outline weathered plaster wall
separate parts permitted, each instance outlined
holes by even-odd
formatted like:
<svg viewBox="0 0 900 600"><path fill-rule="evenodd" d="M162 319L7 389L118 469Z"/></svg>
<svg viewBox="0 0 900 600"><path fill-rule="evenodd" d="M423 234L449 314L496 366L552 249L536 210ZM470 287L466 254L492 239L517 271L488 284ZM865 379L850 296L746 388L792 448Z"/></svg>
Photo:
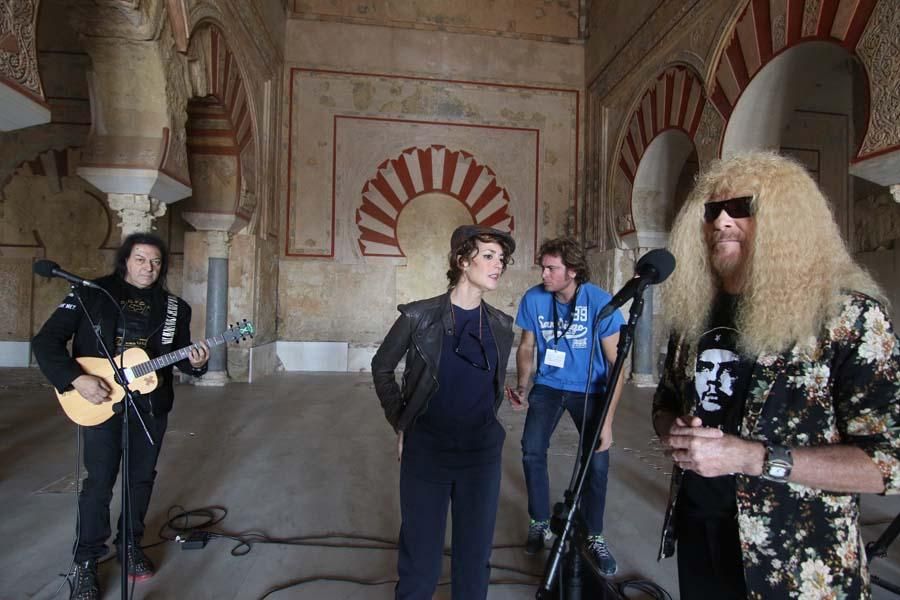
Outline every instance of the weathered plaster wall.
<svg viewBox="0 0 900 600"><path fill-rule="evenodd" d="M537 37L559 41L571 40L579 38L579 0L553 0L549 1L519 0L496 0L489 2L437 2L427 0L287 0L292 16L309 19L325 19L381 26L443 30L523 37Z"/></svg>
<svg viewBox="0 0 900 600"><path fill-rule="evenodd" d="M574 231L577 225L580 101L582 50L576 46L516 39L291 19L287 27L285 137L284 255L279 273L279 339L291 341L338 341L364 345L379 342L396 316L396 304L444 292L448 237L456 225L493 219L496 226L513 231L519 245L514 264L489 302L513 313L523 291L540 279L533 265L535 249L542 239Z"/></svg>
<svg viewBox="0 0 900 600"><path fill-rule="evenodd" d="M114 254L121 238L118 216L109 208L104 194L73 173L78 166L79 152L75 150L46 152L21 165L0 192L0 256L6 276L0 301L4 307L4 321L0 326L0 341L27 342L37 331L65 294L68 286L63 280L42 278L32 273L32 265L35 259L47 259L58 263L66 270L88 278L96 278L112 271ZM156 222L157 232L171 247L173 258L169 274L169 289L178 294L181 289L181 260L184 225L171 212Z"/></svg>
<svg viewBox="0 0 900 600"><path fill-rule="evenodd" d="M633 35L642 28L645 22L664 4L666 0L645 0L638 2L624 2L620 0L591 0L588 21L588 34L585 44L585 74L588 81L594 79L599 71L609 64L625 46Z"/></svg>

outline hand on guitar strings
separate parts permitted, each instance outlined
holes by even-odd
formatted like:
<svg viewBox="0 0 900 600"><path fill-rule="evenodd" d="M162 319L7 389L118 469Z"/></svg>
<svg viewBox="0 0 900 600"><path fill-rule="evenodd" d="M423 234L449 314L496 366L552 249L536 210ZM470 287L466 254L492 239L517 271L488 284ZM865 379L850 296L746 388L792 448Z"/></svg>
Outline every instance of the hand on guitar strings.
<svg viewBox="0 0 900 600"><path fill-rule="evenodd" d="M110 394L111 389L107 383L101 378L87 374L83 374L72 381L72 385L81 396L90 402L98 405L111 400Z"/></svg>

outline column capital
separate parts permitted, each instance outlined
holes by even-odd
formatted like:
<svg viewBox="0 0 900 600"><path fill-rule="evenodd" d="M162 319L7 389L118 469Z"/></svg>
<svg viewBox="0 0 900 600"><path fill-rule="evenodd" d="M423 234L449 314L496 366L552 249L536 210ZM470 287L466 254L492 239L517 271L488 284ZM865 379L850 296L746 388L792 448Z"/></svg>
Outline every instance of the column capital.
<svg viewBox="0 0 900 600"><path fill-rule="evenodd" d="M895 202L900 203L900 184L895 184L890 186L890 192Z"/></svg>
<svg viewBox="0 0 900 600"><path fill-rule="evenodd" d="M154 219L161 217L166 214L166 204L148 195L137 194L108 193L107 198L109 207L120 215L122 235L123 239L133 233L151 230Z"/></svg>
<svg viewBox="0 0 900 600"><path fill-rule="evenodd" d="M221 258L228 259L231 241L231 234L226 231L207 231L206 234L208 249L208 258Z"/></svg>

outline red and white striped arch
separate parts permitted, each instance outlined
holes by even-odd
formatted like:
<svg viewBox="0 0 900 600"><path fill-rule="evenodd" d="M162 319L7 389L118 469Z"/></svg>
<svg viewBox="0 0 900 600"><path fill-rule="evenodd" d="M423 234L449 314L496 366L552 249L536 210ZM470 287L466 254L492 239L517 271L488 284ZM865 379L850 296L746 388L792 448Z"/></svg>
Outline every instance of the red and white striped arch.
<svg viewBox="0 0 900 600"><path fill-rule="evenodd" d="M749 0L718 59L710 100L725 120L729 119L739 98L755 75L777 55L787 49L807 41L828 41L838 44L853 53L879 0Z"/></svg>
<svg viewBox="0 0 900 600"><path fill-rule="evenodd" d="M508 212L510 200L509 194L497 181L496 174L488 167L479 163L472 154L461 150L453 151L439 144L425 148L407 147L398 157L386 160L379 165L375 176L368 180L362 190L362 201L356 212L356 221L359 231L358 245L363 256L400 257L404 255L397 238L397 222L404 207L416 197L429 193L441 193L457 200L467 208L474 223L513 233L515 220Z"/></svg>
<svg viewBox="0 0 900 600"><path fill-rule="evenodd" d="M672 129L681 129L692 139L696 133L706 101L702 82L692 69L682 65L676 65L668 68L657 77L653 85L647 90L634 110L630 119L626 134L620 147L618 165L628 182L633 185L638 166L647 148L656 137L663 132Z"/></svg>
<svg viewBox="0 0 900 600"><path fill-rule="evenodd" d="M192 155L233 156L237 162L238 179L235 191L234 212L247 220L252 216L253 206L241 206L241 185L250 190L255 190L255 143L254 126L248 91L236 58L230 49L221 30L215 25L210 24L193 37L205 47L202 53L210 96L200 99L193 99L189 105L188 148Z"/></svg>

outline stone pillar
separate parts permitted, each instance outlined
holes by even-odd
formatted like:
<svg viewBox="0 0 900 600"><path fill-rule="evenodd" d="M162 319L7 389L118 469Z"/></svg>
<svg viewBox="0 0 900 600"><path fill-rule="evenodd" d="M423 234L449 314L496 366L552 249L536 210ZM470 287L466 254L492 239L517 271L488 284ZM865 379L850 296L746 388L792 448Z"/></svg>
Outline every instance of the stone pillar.
<svg viewBox="0 0 900 600"><path fill-rule="evenodd" d="M648 286L644 293L644 308L641 316L636 324L634 344L632 378L635 385L639 387L656 387L656 380L654 374L653 313L653 306L654 290L653 286Z"/></svg>
<svg viewBox="0 0 900 600"><path fill-rule="evenodd" d="M108 203L110 208L117 212L121 221L122 240L132 233L152 231L153 220L166 214L166 204L145 194L108 193Z"/></svg>
<svg viewBox="0 0 900 600"><path fill-rule="evenodd" d="M210 230L206 232L208 251L208 267L206 301L206 337L220 335L225 329L227 325L228 297L228 269L230 241L230 234L225 231ZM211 348L207 374L196 382L201 385L222 386L228 382L227 365L227 344L222 344Z"/></svg>

